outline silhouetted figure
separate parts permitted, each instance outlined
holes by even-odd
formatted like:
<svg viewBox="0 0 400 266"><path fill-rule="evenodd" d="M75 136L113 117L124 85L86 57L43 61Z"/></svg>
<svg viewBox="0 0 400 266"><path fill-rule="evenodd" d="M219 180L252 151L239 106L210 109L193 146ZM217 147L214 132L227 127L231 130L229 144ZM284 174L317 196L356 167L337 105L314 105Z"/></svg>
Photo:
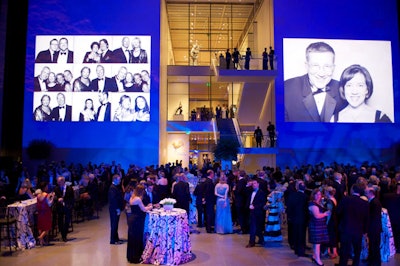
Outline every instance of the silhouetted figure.
<svg viewBox="0 0 400 266"><path fill-rule="evenodd" d="M269 59L270 67L271 70L274 70L274 51L270 45L270 50L268 55Z"/></svg>
<svg viewBox="0 0 400 266"><path fill-rule="evenodd" d="M230 49L227 49L225 56L226 64L226 69L230 69L230 65L232 58L230 51Z"/></svg>
<svg viewBox="0 0 400 266"><path fill-rule="evenodd" d="M262 131L259 126L255 129L254 134L254 136L256 140L256 147L262 147L263 134Z"/></svg>
<svg viewBox="0 0 400 266"><path fill-rule="evenodd" d="M245 60L245 64L244 68L247 70L249 70L250 62L251 57L252 57L250 48L248 47L246 51Z"/></svg>
<svg viewBox="0 0 400 266"><path fill-rule="evenodd" d="M238 50L236 49L238 48L234 48L234 51L232 55L233 59L234 67L234 69L238 69L240 54Z"/></svg>
<svg viewBox="0 0 400 266"><path fill-rule="evenodd" d="M274 147L275 145L275 127L271 122L270 120L269 122L269 126L268 124L267 130L269 135L270 143L270 147Z"/></svg>
<svg viewBox="0 0 400 266"><path fill-rule="evenodd" d="M264 48L264 52L262 53L263 65L263 70L268 70L268 55L267 48Z"/></svg>

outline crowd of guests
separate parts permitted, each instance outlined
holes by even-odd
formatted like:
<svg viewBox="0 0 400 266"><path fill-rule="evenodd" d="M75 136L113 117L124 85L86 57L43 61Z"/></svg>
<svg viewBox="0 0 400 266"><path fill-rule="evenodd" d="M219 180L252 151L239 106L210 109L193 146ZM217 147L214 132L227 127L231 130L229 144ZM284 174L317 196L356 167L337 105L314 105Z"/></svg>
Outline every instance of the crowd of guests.
<svg viewBox="0 0 400 266"><path fill-rule="evenodd" d="M282 241L280 225L286 216L287 222L289 247L300 257L309 257L316 265L323 265L322 259L328 257L332 259L339 257L339 265L347 265L348 259L352 258L354 265L358 265L360 259L368 259L369 265L380 265L381 260L387 259L388 255L380 252L382 225L382 208L386 209L391 222L395 245L399 253L400 219L398 208L400 201L400 168L379 164L364 163L360 167L334 163L327 165L323 163L283 169L265 166L252 175L241 169L222 169L218 163L208 163L199 169L194 163L185 168L179 162L148 166L144 168L131 164L126 173L120 165L114 162L107 164L67 165L63 162L40 167L35 177L30 179L28 174L21 166L18 173L20 177L16 190L15 200L20 200L36 194L40 203L40 222L38 240L41 244L48 231L49 206L57 204L57 216L64 218L58 224L63 240L67 242L68 225L74 197L72 187L65 184L77 184L80 188L79 199L90 199L97 196L96 201L109 205L110 223L110 244L123 244L118 234L119 218L122 212L126 213L128 228L127 258L129 262L139 263L146 239L144 232L146 212L160 206L159 201L171 197L176 199L175 207L185 209L189 216L195 215L198 228L205 227L207 233L228 234L232 233L249 234L248 249L257 245L264 245L266 241ZM312 254L307 254L307 240L312 246ZM31 193L27 192L26 187L35 187L38 191ZM95 186L98 190L91 190L90 184L101 184L102 188ZM364 242L370 244L363 247Z"/></svg>
<svg viewBox="0 0 400 266"><path fill-rule="evenodd" d="M223 53L220 53L219 58L219 66L227 69L231 69L231 64L235 70L240 69L240 60L244 60L243 68L246 70L250 70L250 62L253 57L252 55L251 48L247 47L244 55L241 55L239 50L236 48L233 49L232 54L230 49L227 49L224 57ZM268 53L267 48L264 48L264 51L261 53L262 57L262 70L274 70L275 52L270 45Z"/></svg>

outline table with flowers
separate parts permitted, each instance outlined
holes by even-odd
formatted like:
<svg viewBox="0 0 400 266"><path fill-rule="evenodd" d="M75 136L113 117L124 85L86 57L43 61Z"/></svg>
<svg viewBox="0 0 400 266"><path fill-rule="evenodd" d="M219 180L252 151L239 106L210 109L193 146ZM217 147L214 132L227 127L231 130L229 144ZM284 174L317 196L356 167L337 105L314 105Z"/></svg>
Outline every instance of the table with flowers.
<svg viewBox="0 0 400 266"><path fill-rule="evenodd" d="M147 225L145 231L149 234L146 243L142 256L142 263L145 263L158 265L163 264L172 265L176 265L190 261L192 259L190 235L190 228L188 222L188 217L185 210L178 208L174 208L171 210L166 210L163 208L158 209L154 209L148 213Z"/></svg>

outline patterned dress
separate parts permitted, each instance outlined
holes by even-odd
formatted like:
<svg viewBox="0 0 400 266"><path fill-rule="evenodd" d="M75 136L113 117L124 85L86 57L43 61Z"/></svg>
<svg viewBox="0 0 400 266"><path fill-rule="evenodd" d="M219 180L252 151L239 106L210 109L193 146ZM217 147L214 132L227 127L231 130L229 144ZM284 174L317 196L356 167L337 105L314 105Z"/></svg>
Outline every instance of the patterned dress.
<svg viewBox="0 0 400 266"><path fill-rule="evenodd" d="M327 219L326 217L318 219L314 217L314 216L310 211L310 218L308 230L309 232L309 243L315 244L328 243L329 241L328 231L327 226ZM318 207L320 213L322 213L326 211L326 209L322 206L314 202L310 202L308 207L314 206Z"/></svg>
<svg viewBox="0 0 400 266"><path fill-rule="evenodd" d="M268 197L267 202L268 212L266 226L264 236L264 241L282 241L283 239L281 229L281 214L284 209L283 197L284 193L281 189L277 188L277 189L271 192Z"/></svg>

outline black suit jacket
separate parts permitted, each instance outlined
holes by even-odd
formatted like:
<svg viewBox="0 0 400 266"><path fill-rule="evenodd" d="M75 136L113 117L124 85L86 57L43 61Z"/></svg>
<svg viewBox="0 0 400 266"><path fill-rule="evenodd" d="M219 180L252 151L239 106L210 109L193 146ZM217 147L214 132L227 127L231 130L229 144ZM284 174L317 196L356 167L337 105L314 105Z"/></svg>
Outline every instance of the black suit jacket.
<svg viewBox="0 0 400 266"><path fill-rule="evenodd" d="M129 59L127 62L125 54L125 49L122 48L122 47L113 51L112 56L113 54L113 60L112 58L113 63L130 63L131 59L131 53L129 50Z"/></svg>
<svg viewBox="0 0 400 266"><path fill-rule="evenodd" d="M73 51L69 50L68 49L67 59L67 63L73 63L74 54ZM58 59L59 54L60 56L60 51L59 51L56 56L55 61L56 63Z"/></svg>
<svg viewBox="0 0 400 266"><path fill-rule="evenodd" d="M179 181L174 185L173 194L173 199L174 197L177 201L177 204L176 204L178 208L182 208L186 210L187 212L189 209L189 205L191 201L191 197L189 188L189 184L187 182Z"/></svg>
<svg viewBox="0 0 400 266"><path fill-rule="evenodd" d="M266 205L267 199L267 195L263 190L259 189L258 189L252 202L252 204L251 201L251 193L250 195L247 202L246 206L249 207L250 205L251 204L254 206L254 209L253 210L249 210L254 214L259 216L263 216L265 213L264 206Z"/></svg>
<svg viewBox="0 0 400 266"><path fill-rule="evenodd" d="M307 224L308 218L308 196L303 192L301 192L297 191L292 193L288 196L288 200L286 204L287 208L287 217L288 221L289 221L296 224Z"/></svg>
<svg viewBox="0 0 400 266"><path fill-rule="evenodd" d="M118 208L121 212L122 211L124 207L124 203L123 194L121 188L112 184L111 185L108 191L108 195L109 207L110 212L112 211L116 211Z"/></svg>
<svg viewBox="0 0 400 266"><path fill-rule="evenodd" d="M245 206L247 202L248 196L247 182L245 178L241 178L243 179L238 180L236 184L236 188L234 192L235 200L234 199L235 205L235 206L239 207L243 207Z"/></svg>
<svg viewBox="0 0 400 266"><path fill-rule="evenodd" d="M113 52L111 50L107 50L107 52L103 55L102 53L100 56L100 63L112 63L113 61Z"/></svg>
<svg viewBox="0 0 400 266"><path fill-rule="evenodd" d="M72 210L75 200L74 195L74 191L72 187L70 186L66 186L66 189L65 194L63 197L63 192L61 188L57 185L54 190L55 196L56 197L55 200L56 208L58 212L63 212L65 207L66 209ZM63 198L63 203L61 203L57 200L60 198Z"/></svg>
<svg viewBox="0 0 400 266"><path fill-rule="evenodd" d="M34 79L34 90L35 92L40 91L41 91L40 85L39 78L37 75Z"/></svg>
<svg viewBox="0 0 400 266"><path fill-rule="evenodd" d="M95 80L94 78L90 84L89 88L89 92L90 91L98 92L99 90L98 81L99 83L99 78L95 78ZM104 91L108 92L113 91L109 89L112 87L112 83L110 78L106 77L104 77Z"/></svg>
<svg viewBox="0 0 400 266"><path fill-rule="evenodd" d="M49 50L40 51L37 56L35 62L36 63L56 63L57 61L57 53L59 52L54 52L53 59L52 61L51 55L51 51L48 49Z"/></svg>
<svg viewBox="0 0 400 266"><path fill-rule="evenodd" d="M111 121L111 103L109 102L105 105L107 105L104 118L104 121L107 122ZM99 119L99 115L101 106L100 105L97 111L97 119Z"/></svg>
<svg viewBox="0 0 400 266"><path fill-rule="evenodd" d="M367 233L367 229L369 212L368 202L360 198L359 196L352 195L344 197L340 203L338 204L337 213L339 221L339 230L341 234L343 234L360 237L365 233Z"/></svg>
<svg viewBox="0 0 400 266"><path fill-rule="evenodd" d="M115 75L114 77L110 78L109 85L107 88L108 91L111 92L118 92L118 88L117 83Z"/></svg>
<svg viewBox="0 0 400 266"><path fill-rule="evenodd" d="M60 107L58 106L54 108L53 108L50 115L52 121L59 121L60 117L59 115L59 111ZM64 121L71 121L72 119L72 106L68 105L66 105L66 112Z"/></svg>
<svg viewBox="0 0 400 266"><path fill-rule="evenodd" d="M312 94L311 87L308 76L307 74L302 76L293 78L285 81L284 86L285 122L329 122L333 115L335 114L345 107L346 103L340 96L339 91L339 82L332 79L327 86L329 89L326 94L325 104L321 116L319 115L316 103Z"/></svg>
<svg viewBox="0 0 400 266"><path fill-rule="evenodd" d="M369 204L369 219L368 232L368 236L379 236L382 230L382 222L381 218L382 206L378 198L375 197L375 198L370 201Z"/></svg>
<svg viewBox="0 0 400 266"><path fill-rule="evenodd" d="M160 199L157 193L153 190L153 192L151 192L152 197L152 201L150 198L150 197L146 191L145 192L143 195L143 197L142 201L144 205L145 206L146 206L150 203L155 204L159 203Z"/></svg>
<svg viewBox="0 0 400 266"><path fill-rule="evenodd" d="M206 204L207 205L211 204L215 204L216 199L215 194L215 185L211 179L207 177L205 181L204 182L204 186L203 197L201 198L205 198Z"/></svg>

